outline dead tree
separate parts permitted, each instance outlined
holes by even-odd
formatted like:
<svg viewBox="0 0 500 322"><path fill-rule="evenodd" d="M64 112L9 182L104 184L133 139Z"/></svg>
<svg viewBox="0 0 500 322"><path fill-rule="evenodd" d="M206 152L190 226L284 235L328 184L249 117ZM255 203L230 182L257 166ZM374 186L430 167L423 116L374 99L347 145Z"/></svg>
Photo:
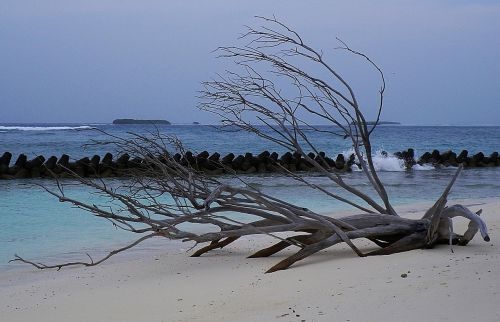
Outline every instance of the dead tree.
<svg viewBox="0 0 500 322"><path fill-rule="evenodd" d="M195 242L195 246L202 245L192 256L200 256L209 251L226 246L245 235L267 235L276 238L276 243L249 256L253 258L270 256L290 246L298 248L297 252L274 265L267 272L281 270L323 249L344 242L359 256L385 255L421 248L428 248L440 243L466 245L479 230L485 242L489 240L486 225L479 215L460 205L447 206L447 197L462 168L458 169L434 205L418 220L400 218L391 203L386 190L373 165L370 136L377 126L383 106L385 83L381 69L366 55L352 49L339 39L341 50L365 60L380 76L381 84L376 105L376 122L366 122L365 116L352 87L333 65L328 63L322 52L311 47L293 30L274 18L260 18L263 26L256 28L248 27L248 31L240 38L246 43L240 47L219 47L220 56L235 61L237 71L229 71L213 80L205 83L202 91L200 109L219 114L225 125L254 133L299 154L326 178L353 198L344 197L284 168L282 173L334 199L361 210L361 214L339 218L329 217L276 198L246 184L242 178L238 178L241 184L229 184L222 178L207 176L193 169L187 160L174 156L175 151L184 156L182 144L174 137L153 133L149 137L133 134L129 138L111 137L105 144L111 144L141 161L130 179L112 183L75 176L77 180L109 199L110 203L102 206L82 202L65 195L63 182L58 181L58 190L45 189L62 202L66 202L112 222L117 228L141 235L134 243L112 252L99 261L77 262L49 265L33 262L16 255L14 261L29 263L40 269L57 268L73 265L93 266L153 236ZM310 138L311 130L326 136L340 136L350 140L362 171L373 190L371 194L349 185L345 178L335 171L316 148ZM351 240L365 238L380 246L376 251L362 252ZM452 219L459 216L471 221L464 235L454 233ZM311 118L329 123L331 127L325 128L312 125ZM195 225L207 227L202 233L191 228Z"/></svg>

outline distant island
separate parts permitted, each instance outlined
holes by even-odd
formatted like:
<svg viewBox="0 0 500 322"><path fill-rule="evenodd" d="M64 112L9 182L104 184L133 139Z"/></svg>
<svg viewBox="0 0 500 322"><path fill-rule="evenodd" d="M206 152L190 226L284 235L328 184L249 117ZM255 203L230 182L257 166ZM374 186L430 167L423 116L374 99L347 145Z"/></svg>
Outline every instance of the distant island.
<svg viewBox="0 0 500 322"><path fill-rule="evenodd" d="M194 125L200 125L200 123L195 121L196 122L191 123Z"/></svg>
<svg viewBox="0 0 500 322"><path fill-rule="evenodd" d="M376 125L374 124L383 125L401 125L401 123L400 122L382 121L377 122L375 121L368 121L367 120L366 125ZM357 122L355 121L350 124L353 125L357 124Z"/></svg>
<svg viewBox="0 0 500 322"><path fill-rule="evenodd" d="M172 124L169 121L165 120L148 120L130 119L115 119L113 122L113 124L120 124L118 125L127 124L153 124L168 125Z"/></svg>

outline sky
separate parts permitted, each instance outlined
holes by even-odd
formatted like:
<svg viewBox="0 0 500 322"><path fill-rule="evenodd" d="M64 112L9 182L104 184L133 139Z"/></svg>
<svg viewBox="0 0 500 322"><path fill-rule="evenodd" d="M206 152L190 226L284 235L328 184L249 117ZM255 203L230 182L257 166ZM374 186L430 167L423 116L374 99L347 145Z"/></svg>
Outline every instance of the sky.
<svg viewBox="0 0 500 322"><path fill-rule="evenodd" d="M383 120L413 125L500 125L500 1L434 0L325 1L265 0L244 1L226 0L71 0L1 0L0 5L0 123L63 122L110 122L116 118L166 119L176 123L217 123L217 117L197 109L197 93L202 83L229 66L215 58L213 51L217 46L238 44L237 38L246 25L260 24L253 16L275 16L295 29L316 48L321 48L332 61L355 86L355 92L365 93L378 88L358 63L343 59L336 60L333 48L339 46L334 37L340 37L352 47L369 55L383 70L387 79ZM374 103L367 100L366 109Z"/></svg>

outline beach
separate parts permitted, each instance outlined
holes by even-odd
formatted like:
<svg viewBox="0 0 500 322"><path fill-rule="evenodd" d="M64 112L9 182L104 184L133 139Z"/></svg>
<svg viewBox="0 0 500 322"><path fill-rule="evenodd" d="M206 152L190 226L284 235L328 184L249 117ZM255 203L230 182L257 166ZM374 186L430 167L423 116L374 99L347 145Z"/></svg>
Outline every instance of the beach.
<svg viewBox="0 0 500 322"><path fill-rule="evenodd" d="M453 253L449 246L442 245L433 249L423 249L386 256L360 258L342 244L312 256L284 271L265 275L266 270L293 250L289 249L270 258L250 259L245 258L261 246L269 245L274 241L263 237L249 237L222 250L216 250L199 258L191 258L186 251L192 244L148 250L134 256L120 255L96 267L75 267L60 270L39 271L34 268L26 267L0 273L0 316L3 321L295 321L498 321L500 317L498 305L500 301L500 256L499 237L500 230L500 198L449 201L449 205L459 202L474 210L483 209L482 216L488 225L491 241L486 243L477 235L467 247L453 246ZM405 217L414 218L420 217L429 204L420 203L398 206L398 212ZM356 242L364 251L375 248L368 240ZM467 223L459 220L455 225L455 232L462 233Z"/></svg>
<svg viewBox="0 0 500 322"><path fill-rule="evenodd" d="M500 42L496 41L500 27L500 1L249 1L57 1L50 3L29 0L0 3L0 111L0 322L34 321L59 322L87 321L244 322L381 321L385 322L472 321L500 322L500 90Z"/></svg>

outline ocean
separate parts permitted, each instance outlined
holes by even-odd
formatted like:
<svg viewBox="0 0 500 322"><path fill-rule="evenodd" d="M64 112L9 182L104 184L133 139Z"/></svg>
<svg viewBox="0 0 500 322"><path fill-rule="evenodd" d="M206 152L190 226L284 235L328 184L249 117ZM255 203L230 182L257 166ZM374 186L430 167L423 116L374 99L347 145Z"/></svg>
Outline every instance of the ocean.
<svg viewBox="0 0 500 322"><path fill-rule="evenodd" d="M59 261L67 259L86 259L85 253L101 254L136 237L113 228L110 223L64 203L60 203L41 188L40 184L50 187L54 184L52 180L32 179L0 181L0 270L16 269L20 264L7 264L15 253L38 260ZM118 136L127 136L129 132L146 134L157 129L161 132L175 135L183 141L186 148L194 152L207 151L211 152L242 154L249 152L257 154L265 150L281 153L285 152L283 148L245 132L228 132L214 126L200 125L175 125L155 127L140 125L82 124L0 124L0 154L7 151L13 154L12 164L21 152L31 158L37 155L58 157L64 153L75 159L113 151L108 147L94 145L82 147L94 140L106 139L102 133L94 130L96 128ZM470 153L482 152L487 155L500 149L500 126L478 127L438 126L381 126L373 133L372 144L377 153L375 157L376 165L393 203L397 206L420 201L434 201L442 191L453 172L453 168L436 169L430 166L417 166L407 171L400 160L391 156L384 158L379 154L383 150L392 153L410 148L414 148L416 156L435 149L442 151L451 150L457 153L466 148ZM266 174L246 176L245 180L259 189L321 213L331 213L349 208L283 176ZM452 190L451 199L500 197L500 167L465 169ZM311 133L312 142L329 156L335 156L339 153L350 153L348 140ZM84 200L96 200L88 188L70 181L67 193ZM342 174L359 189L369 188L361 172ZM332 190L333 185L319 175L310 175L310 179ZM231 177L221 178L232 183ZM163 241L166 248L169 241Z"/></svg>

